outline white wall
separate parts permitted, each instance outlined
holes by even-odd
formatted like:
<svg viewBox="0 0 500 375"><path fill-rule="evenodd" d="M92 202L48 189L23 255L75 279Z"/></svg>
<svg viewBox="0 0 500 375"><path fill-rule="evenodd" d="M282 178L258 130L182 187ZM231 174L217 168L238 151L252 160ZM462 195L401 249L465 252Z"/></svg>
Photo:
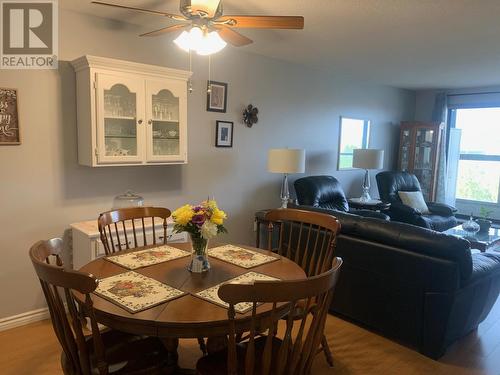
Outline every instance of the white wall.
<svg viewBox="0 0 500 375"><path fill-rule="evenodd" d="M252 244L253 240L253 215L256 210L279 206L279 176L266 173L267 149L274 147L299 147L307 149L307 174L331 174L337 176L349 194L360 194L362 171L335 172L339 115L354 116L373 120L371 146L386 149L386 165L395 158L398 121L413 118L415 96L413 92L385 87L375 87L347 81L338 74L333 75L243 52L229 47L214 58L212 79L229 82L227 114L205 112L207 68L207 58L196 58L193 68L195 92L189 96L189 164L184 166L115 167L94 169L77 165L75 102L75 75L68 61L85 54L91 54L185 69L187 65L187 55L177 50L167 38L137 38L139 31L131 26L61 10L60 15L60 67L58 71L0 71L0 86L19 89L22 146L0 147L0 246L2 257L0 268L0 283L3 287L0 318L35 309L44 305L39 285L28 259L28 249L35 241L63 235L70 223L95 218L99 213L110 208L114 196L130 188L145 197L147 203L174 208L187 202L197 202L213 194L229 215L227 241ZM216 119L235 121L234 148L218 149L213 146ZM249 130L240 121L243 108L250 102L259 108L259 123Z"/></svg>

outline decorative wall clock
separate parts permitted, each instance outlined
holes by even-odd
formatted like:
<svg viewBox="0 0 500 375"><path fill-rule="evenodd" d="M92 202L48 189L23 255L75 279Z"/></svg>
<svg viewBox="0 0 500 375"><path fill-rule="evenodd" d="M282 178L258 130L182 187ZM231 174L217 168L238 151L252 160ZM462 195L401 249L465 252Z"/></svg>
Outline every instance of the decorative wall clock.
<svg viewBox="0 0 500 375"><path fill-rule="evenodd" d="M243 113L243 120L247 127L252 127L253 125L254 124L258 122L258 108L253 106L252 104L249 104L245 109Z"/></svg>

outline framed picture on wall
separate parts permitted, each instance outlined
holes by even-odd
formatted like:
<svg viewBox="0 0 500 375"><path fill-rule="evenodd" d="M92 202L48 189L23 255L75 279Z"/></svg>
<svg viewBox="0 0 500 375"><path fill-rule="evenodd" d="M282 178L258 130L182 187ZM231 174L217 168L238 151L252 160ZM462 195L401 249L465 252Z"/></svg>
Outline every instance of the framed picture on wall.
<svg viewBox="0 0 500 375"><path fill-rule="evenodd" d="M233 122L221 121L216 121L216 134L215 147L233 147Z"/></svg>
<svg viewBox="0 0 500 375"><path fill-rule="evenodd" d="M207 91L207 106L206 110L213 112L219 112L226 113L227 101L227 91L228 87L227 83L212 81L208 81L207 86L211 90Z"/></svg>
<svg viewBox="0 0 500 375"><path fill-rule="evenodd" d="M0 145L17 145L21 144L19 126L18 103L17 89L0 88Z"/></svg>

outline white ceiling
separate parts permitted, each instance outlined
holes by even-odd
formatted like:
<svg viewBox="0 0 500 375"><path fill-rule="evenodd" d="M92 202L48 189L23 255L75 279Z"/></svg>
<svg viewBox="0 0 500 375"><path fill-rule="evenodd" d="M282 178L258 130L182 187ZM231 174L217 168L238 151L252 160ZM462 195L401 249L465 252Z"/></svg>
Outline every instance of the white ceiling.
<svg viewBox="0 0 500 375"><path fill-rule="evenodd" d="M453 88L500 85L500 0L245 0L224 0L224 14L273 15L303 15L305 19L305 30L252 30L244 29L240 31L256 42L241 49L246 51L305 65L342 73L365 81L412 89L435 88ZM145 32L174 23L161 17L141 14L89 4L90 0L59 0L62 7L99 16L147 26ZM108 0L112 2L178 13L178 0ZM158 38L172 38L172 36L162 36Z"/></svg>

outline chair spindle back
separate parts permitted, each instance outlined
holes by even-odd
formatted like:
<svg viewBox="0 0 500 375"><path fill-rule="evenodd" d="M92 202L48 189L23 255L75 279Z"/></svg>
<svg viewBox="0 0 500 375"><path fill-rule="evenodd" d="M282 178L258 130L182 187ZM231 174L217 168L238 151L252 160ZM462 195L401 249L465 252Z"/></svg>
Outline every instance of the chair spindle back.
<svg viewBox="0 0 500 375"><path fill-rule="evenodd" d="M268 221L268 250L275 251L280 255L290 259L301 266L308 276L320 274L329 268L334 257L336 242L336 238L340 230L340 222L333 216L323 213L294 209L276 209L268 212L265 216L265 220ZM279 238L277 248L273 248L273 235L275 226L278 228Z"/></svg>
<svg viewBox="0 0 500 375"><path fill-rule="evenodd" d="M105 250L106 255L110 255L118 251L155 244L167 244L167 220L171 213L169 209L158 207L134 207L108 211L100 214L98 220L98 226L100 234L100 238ZM157 238L155 224L155 218L162 220L162 235ZM146 227L150 222L152 226L152 239L148 241ZM128 233L132 232L131 237Z"/></svg>
<svg viewBox="0 0 500 375"><path fill-rule="evenodd" d="M90 357L86 343L85 337L76 302L71 291L77 291L85 296L85 303L81 307L90 319L94 350L100 375L108 374L108 367L105 360L103 344L95 317L90 293L99 285L97 279L91 275L76 271L64 269L60 256L62 247L62 239L53 239L46 241L40 241L34 244L29 251L29 255L41 284L48 306L54 331L63 350L62 362L65 373L91 375L91 368ZM51 264L51 258L55 258L55 264Z"/></svg>
<svg viewBox="0 0 500 375"><path fill-rule="evenodd" d="M264 375L300 375L309 373L321 341L327 314L332 298L334 288L342 262L341 258L335 258L328 271L304 280L288 281L257 281L253 284L223 284L218 293L220 298L229 304L228 316L229 320L228 373L232 375L243 373L247 375L252 375L256 373ZM244 364L237 362L237 341L235 305L241 302L252 302L251 328L248 337ZM286 327L278 351L272 349L278 330L278 323L283 316L283 311L279 308L281 303L289 303L289 309L285 313L300 308L303 312L300 320L293 314L287 314ZM270 318L259 322L256 312L259 303L272 303ZM263 353L259 361L261 368L257 368L255 338L262 333L266 333Z"/></svg>

